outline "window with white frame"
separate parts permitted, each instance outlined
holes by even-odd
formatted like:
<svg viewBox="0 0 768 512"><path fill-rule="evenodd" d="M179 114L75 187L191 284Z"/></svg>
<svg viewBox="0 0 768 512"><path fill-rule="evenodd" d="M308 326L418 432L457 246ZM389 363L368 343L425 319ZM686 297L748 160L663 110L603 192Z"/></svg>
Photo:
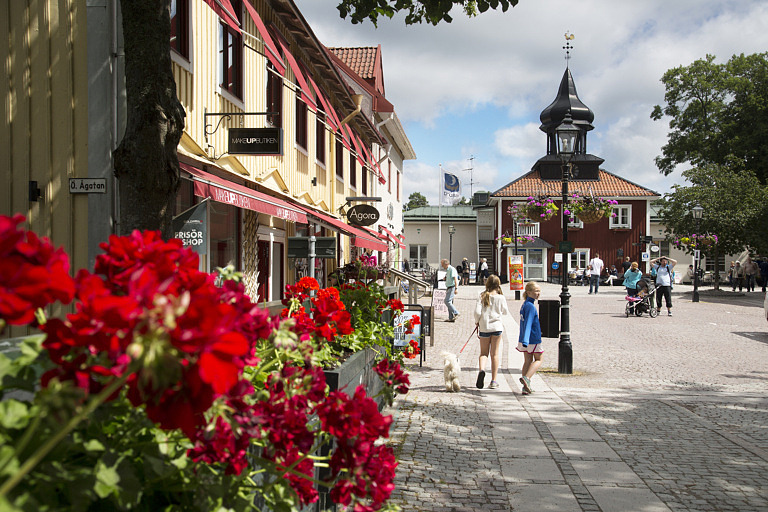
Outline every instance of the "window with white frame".
<svg viewBox="0 0 768 512"><path fill-rule="evenodd" d="M613 214L609 220L609 227L612 229L627 228L631 227L631 205L617 205L612 208L612 212Z"/></svg>
<svg viewBox="0 0 768 512"><path fill-rule="evenodd" d="M576 249L571 253L569 255L569 265L568 269L569 271L577 268L583 271L587 266L589 259L589 249Z"/></svg>

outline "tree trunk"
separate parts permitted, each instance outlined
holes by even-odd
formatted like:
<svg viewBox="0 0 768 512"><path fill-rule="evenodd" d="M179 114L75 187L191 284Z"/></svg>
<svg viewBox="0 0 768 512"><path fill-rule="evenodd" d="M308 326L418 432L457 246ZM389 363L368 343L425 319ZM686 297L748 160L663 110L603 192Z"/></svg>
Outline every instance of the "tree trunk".
<svg viewBox="0 0 768 512"><path fill-rule="evenodd" d="M185 112L176 95L176 86L172 71L170 52L170 0L121 0L125 56L127 123L125 136L114 153L114 166L119 188L120 234L127 234L134 230L160 230L164 239L171 238L173 207L180 180L177 147L183 131Z"/></svg>

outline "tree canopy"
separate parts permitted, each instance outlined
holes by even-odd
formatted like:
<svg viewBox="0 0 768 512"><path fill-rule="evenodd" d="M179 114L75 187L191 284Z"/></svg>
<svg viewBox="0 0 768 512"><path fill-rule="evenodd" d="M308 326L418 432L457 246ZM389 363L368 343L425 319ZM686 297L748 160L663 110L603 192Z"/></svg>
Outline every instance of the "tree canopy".
<svg viewBox="0 0 768 512"><path fill-rule="evenodd" d="M421 207L429 206L428 200L420 192L414 192L410 194L408 203L406 203L404 209L406 210L410 210Z"/></svg>
<svg viewBox="0 0 768 512"><path fill-rule="evenodd" d="M668 70L661 79L665 86L665 106L656 105L651 114L651 119L660 120L666 116L670 118L668 140L662 148L662 154L656 158L656 165L664 175L670 174L678 164L689 163L695 166L711 164L727 165L734 160L744 163L743 168L753 171L762 184L768 183L768 153L764 150L768 129L768 53L748 55L735 55L725 64L716 64L714 55L709 55L690 64Z"/></svg>
<svg viewBox="0 0 768 512"><path fill-rule="evenodd" d="M450 23L453 19L450 15L451 10L456 6L460 6L463 12L468 16L472 17L489 10L501 8L504 12L518 4L518 0L341 0L337 7L342 18L351 20L353 24L363 23L367 19L376 27L381 16L391 18L399 12L403 11L407 12L405 22L408 25L425 22L436 26L441 22Z"/></svg>

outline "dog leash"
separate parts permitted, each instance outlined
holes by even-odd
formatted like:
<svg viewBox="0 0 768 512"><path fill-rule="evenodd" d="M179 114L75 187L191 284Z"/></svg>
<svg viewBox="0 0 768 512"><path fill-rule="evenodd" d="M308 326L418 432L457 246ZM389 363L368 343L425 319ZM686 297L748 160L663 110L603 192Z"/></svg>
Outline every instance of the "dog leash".
<svg viewBox="0 0 768 512"><path fill-rule="evenodd" d="M479 325L476 325L475 329L472 332L464 345L459 352L460 355L464 350L468 344L474 334L478 331L479 327Z"/></svg>

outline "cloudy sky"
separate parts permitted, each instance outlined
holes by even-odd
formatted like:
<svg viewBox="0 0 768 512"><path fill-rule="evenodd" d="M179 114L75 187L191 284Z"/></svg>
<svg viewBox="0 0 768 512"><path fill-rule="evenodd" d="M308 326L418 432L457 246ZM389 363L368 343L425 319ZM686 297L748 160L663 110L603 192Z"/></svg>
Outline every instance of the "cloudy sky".
<svg viewBox="0 0 768 512"><path fill-rule="evenodd" d="M762 0L523 0L506 12L488 12L471 19L456 11L452 24L405 26L402 16L380 20L378 29L367 23L358 26L339 18L335 0L295 0L320 41L329 46L382 46L386 96L394 105L418 158L405 164L404 199L417 190L437 205L439 165L462 178L462 195L470 196L470 189L495 191L530 170L535 161L546 153L545 136L539 129L539 113L553 101L565 68L564 33L575 34L569 64L580 99L595 113L594 130L588 134L587 151L606 160L602 168L663 194L675 183L684 184L679 171L663 177L653 163L666 141L668 120L654 121L649 118L654 105L663 103L664 89L660 79L666 70L690 63L711 53L724 63L734 54L768 52L768 2Z"/></svg>

